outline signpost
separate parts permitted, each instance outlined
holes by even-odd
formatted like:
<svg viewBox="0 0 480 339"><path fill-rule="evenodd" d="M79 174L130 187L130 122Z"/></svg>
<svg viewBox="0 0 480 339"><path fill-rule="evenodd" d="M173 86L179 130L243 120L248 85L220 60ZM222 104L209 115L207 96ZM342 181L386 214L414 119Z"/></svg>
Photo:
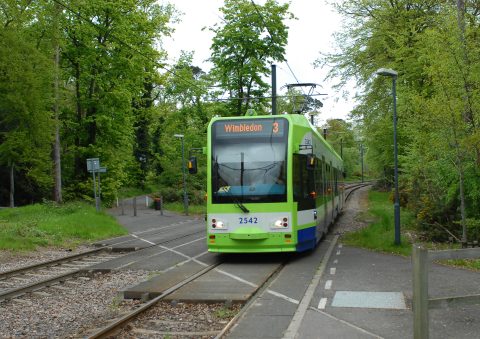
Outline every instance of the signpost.
<svg viewBox="0 0 480 339"><path fill-rule="evenodd" d="M88 172L92 173L93 177L93 185L95 204L97 212L101 211L100 210L100 202L101 190L100 177L100 173L106 173L107 170L106 167L100 167L100 162L99 158L88 158L87 161L87 168ZM95 173L98 173L98 195L97 192L96 177Z"/></svg>

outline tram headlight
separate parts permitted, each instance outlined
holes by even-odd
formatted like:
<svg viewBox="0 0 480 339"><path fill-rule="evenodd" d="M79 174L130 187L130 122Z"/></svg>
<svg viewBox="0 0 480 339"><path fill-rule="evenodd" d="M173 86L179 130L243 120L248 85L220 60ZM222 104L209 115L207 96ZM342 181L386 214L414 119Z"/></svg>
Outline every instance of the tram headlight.
<svg viewBox="0 0 480 339"><path fill-rule="evenodd" d="M288 218L284 217L284 218L276 220L273 225L273 228L287 228L288 226Z"/></svg>
<svg viewBox="0 0 480 339"><path fill-rule="evenodd" d="M214 229L226 229L227 227L226 223L220 220L215 219L211 219L211 227Z"/></svg>

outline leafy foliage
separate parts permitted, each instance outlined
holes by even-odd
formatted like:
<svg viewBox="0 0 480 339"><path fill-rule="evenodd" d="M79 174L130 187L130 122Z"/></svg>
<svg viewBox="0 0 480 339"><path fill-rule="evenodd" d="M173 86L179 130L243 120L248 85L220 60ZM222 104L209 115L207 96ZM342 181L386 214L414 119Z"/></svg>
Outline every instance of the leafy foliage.
<svg viewBox="0 0 480 339"><path fill-rule="evenodd" d="M392 115L391 79L383 77L379 79L374 76L376 70L383 67L395 69L399 74L397 81L398 107L398 137L402 204L409 206L417 217L419 229L425 231L426 236L437 239L445 239L452 234L459 238L462 231L461 224L480 219L480 196L478 191L480 156L479 133L478 126L480 122L478 89L480 85L478 5L474 2L465 2L465 9L457 8L453 2L441 2L429 0L414 1L406 0L391 2L369 0L337 2L337 10L347 18L345 30L337 36L339 52L324 57L317 63L328 62L337 65L329 75L341 77L340 86L353 76L364 89L357 99L359 103L352 115L362 121L363 134L368 147L368 158L373 170L388 183L393 182Z"/></svg>
<svg viewBox="0 0 480 339"><path fill-rule="evenodd" d="M219 83L220 87L232 98L236 98L228 104L229 115L243 115L248 108L253 108L261 112L266 112L265 104L262 100L252 101L251 97L261 97L266 93L269 87L262 77L269 75L269 65L274 61L284 61L285 49L288 37L288 28L283 21L287 19L293 19L293 14L288 12L289 4L280 5L274 0L267 0L263 6L253 4L247 0L225 0L224 5L220 10L223 14L223 22L209 28L215 34L211 48L212 54L210 59L215 66L212 75Z"/></svg>

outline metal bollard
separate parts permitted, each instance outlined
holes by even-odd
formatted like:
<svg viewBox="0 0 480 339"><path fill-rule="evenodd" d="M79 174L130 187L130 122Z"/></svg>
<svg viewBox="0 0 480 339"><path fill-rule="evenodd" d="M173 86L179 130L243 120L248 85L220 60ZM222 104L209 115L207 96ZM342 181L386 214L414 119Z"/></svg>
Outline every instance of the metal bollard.
<svg viewBox="0 0 480 339"><path fill-rule="evenodd" d="M134 216L137 216L137 208L136 201L136 197L134 197L133 200L133 204Z"/></svg>
<svg viewBox="0 0 480 339"><path fill-rule="evenodd" d="M160 196L160 215L163 215L163 198L164 197Z"/></svg>

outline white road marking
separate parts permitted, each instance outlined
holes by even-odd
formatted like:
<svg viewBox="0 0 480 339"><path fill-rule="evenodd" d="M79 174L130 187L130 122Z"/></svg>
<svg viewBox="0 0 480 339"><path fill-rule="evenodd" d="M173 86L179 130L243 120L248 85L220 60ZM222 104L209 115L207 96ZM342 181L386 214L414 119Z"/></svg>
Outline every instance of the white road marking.
<svg viewBox="0 0 480 339"><path fill-rule="evenodd" d="M323 287L327 290L331 289L332 284L332 280L327 280L325 284L325 287Z"/></svg>
<svg viewBox="0 0 480 339"><path fill-rule="evenodd" d="M331 275L335 275L336 271L336 268L334 267L332 268L330 268L330 273Z"/></svg>
<svg viewBox="0 0 480 339"><path fill-rule="evenodd" d="M229 277L233 279L246 284L253 287L257 288L259 286L253 283L243 279L237 276L224 271L217 268L215 268L215 272L216 271Z"/></svg>
<svg viewBox="0 0 480 339"><path fill-rule="evenodd" d="M269 289L267 289L267 292L270 294L285 300L298 305L300 302L297 300L289 297L285 295L274 291Z"/></svg>
<svg viewBox="0 0 480 339"><path fill-rule="evenodd" d="M343 244L339 244L338 248L342 248L343 246Z"/></svg>
<svg viewBox="0 0 480 339"><path fill-rule="evenodd" d="M313 297L315 291L319 283L324 271L333 251L333 249L338 240L339 236L337 234L330 245L319 266L298 307L293 317L293 318L283 336L284 339L294 339L297 335L303 319L310 304Z"/></svg>
<svg viewBox="0 0 480 339"><path fill-rule="evenodd" d="M338 264L338 260L336 258L333 262L333 264Z"/></svg>
<svg viewBox="0 0 480 339"><path fill-rule="evenodd" d="M321 298L320 300L317 308L320 309L325 309L327 302L327 298Z"/></svg>
<svg viewBox="0 0 480 339"><path fill-rule="evenodd" d="M379 339L383 339L385 338L380 336L376 334L375 334L357 326L344 320L338 318L326 312L320 310L313 307L309 308L311 309L341 323L357 330L365 334L372 336L374 338Z"/></svg>
<svg viewBox="0 0 480 339"><path fill-rule="evenodd" d="M336 253L336 255L340 255L341 253L341 251L339 249Z"/></svg>
<svg viewBox="0 0 480 339"><path fill-rule="evenodd" d="M178 245L172 248L171 249L164 246L158 245L157 244L158 247L163 249L164 250L157 253L156 253L137 261L133 261L125 264L117 268L118 269L124 268L128 266L132 265L140 261L144 261L145 259L149 259L155 257L164 253L168 251L171 251L177 254L181 253L173 250L175 249L198 241L207 239L205 238L207 237L202 237L192 241ZM184 261L173 266L172 267L173 269L176 265L180 265L184 263L189 261L193 261L203 266L208 266L208 265L198 260L196 260L196 258L201 256L208 252L209 251L205 251L194 257L190 257L186 255L182 254L179 254L182 256L187 258L188 259ZM171 268L170 267L165 270L170 270Z"/></svg>
<svg viewBox="0 0 480 339"><path fill-rule="evenodd" d="M145 239L141 238L134 234L132 234L132 237L136 238L140 240L150 244L152 245L156 245L155 243Z"/></svg>

